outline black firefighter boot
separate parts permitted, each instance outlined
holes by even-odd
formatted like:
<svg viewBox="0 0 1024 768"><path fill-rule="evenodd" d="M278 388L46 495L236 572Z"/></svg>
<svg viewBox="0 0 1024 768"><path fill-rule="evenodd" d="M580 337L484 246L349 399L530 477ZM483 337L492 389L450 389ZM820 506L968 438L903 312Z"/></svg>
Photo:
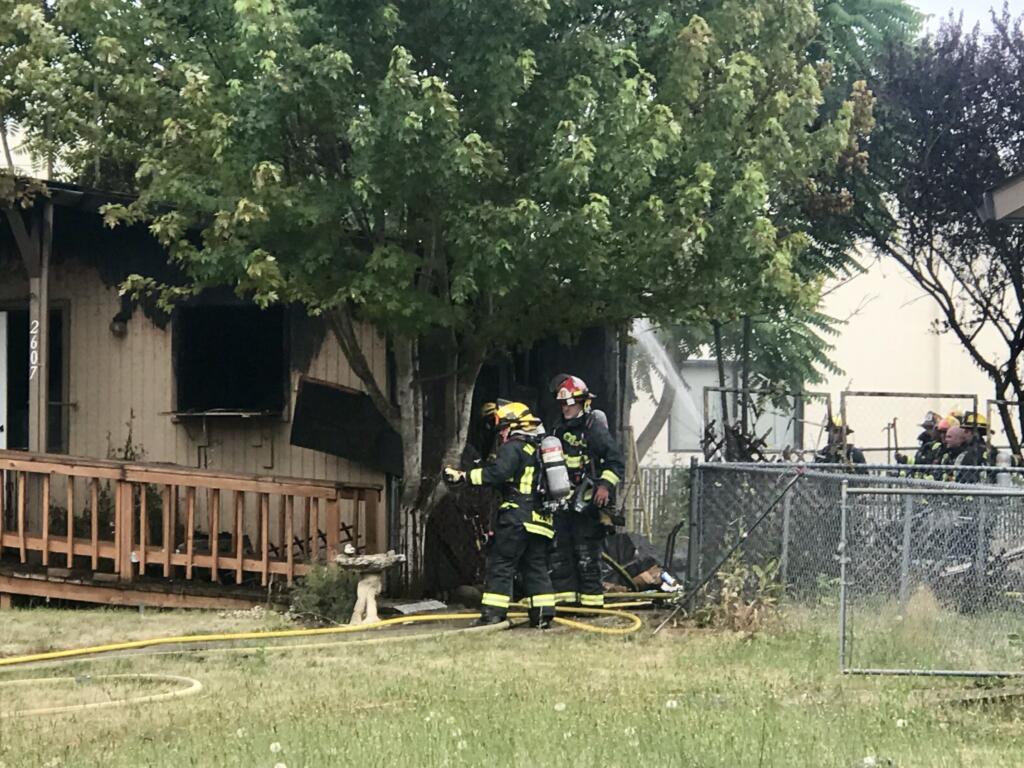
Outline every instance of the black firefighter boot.
<svg viewBox="0 0 1024 768"><path fill-rule="evenodd" d="M470 626L476 627L492 625L501 623L507 620L507 611L491 606L482 606L480 617L473 621Z"/></svg>
<svg viewBox="0 0 1024 768"><path fill-rule="evenodd" d="M553 608L547 607L541 608L530 608L528 612L529 618L529 623L530 627L545 630L551 628L554 615Z"/></svg>

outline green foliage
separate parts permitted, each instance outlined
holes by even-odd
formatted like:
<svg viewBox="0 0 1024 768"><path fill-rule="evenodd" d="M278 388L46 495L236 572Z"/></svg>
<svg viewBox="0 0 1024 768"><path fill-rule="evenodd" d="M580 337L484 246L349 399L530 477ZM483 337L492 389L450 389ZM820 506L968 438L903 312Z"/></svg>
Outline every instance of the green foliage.
<svg viewBox="0 0 1024 768"><path fill-rule="evenodd" d="M821 22L818 34L811 48L811 54L832 64L841 80L851 81L875 74L879 54L894 43L911 41L919 31L923 16L917 9L903 0L815 0L815 7Z"/></svg>
<svg viewBox="0 0 1024 768"><path fill-rule="evenodd" d="M91 3L57 3L23 34L47 40L47 55L33 58L16 91L35 133L60 141L69 166L81 177L110 168L96 183L123 180L120 169L132 165L140 201L108 212L110 222L146 218L198 285L228 283L262 303L298 301L317 313L350 304L384 330L408 337L447 328L466 345L486 351L525 344L555 327L571 332L599 321L615 323L643 313L655 317L726 317L753 306L814 307L819 277L800 263L812 240L774 212L804 203L808 179L836 165L858 132L856 98L822 115L822 89L829 79L803 52L815 37L818 19L804 0L721 0L681 6L665 2L469 3L396 4L220 1L144 4L101 0ZM523 307L539 305L545 313L523 313Z"/></svg>
<svg viewBox="0 0 1024 768"><path fill-rule="evenodd" d="M316 624L333 623L347 623L351 618L356 601L356 588L359 581L359 575L351 571L329 566L315 566L291 593L290 612L305 620Z"/></svg>
<svg viewBox="0 0 1024 768"><path fill-rule="evenodd" d="M779 612L779 602L784 592L784 587L779 578L779 564L776 559L763 564L746 564L738 550L725 562L716 579L715 592L705 591L704 602L693 616L699 625L739 632L754 633L764 628Z"/></svg>
<svg viewBox="0 0 1024 768"><path fill-rule="evenodd" d="M822 120L845 114L851 121L851 131L836 163L823 163L813 167L790 166L798 173L772 192L772 225L781 230L802 234L806 245L796 253L791 268L810 284L858 271L851 249L862 230L857 219L874 211L881 203L871 187L868 171L868 138L874 128L874 97L866 81L874 82L877 60L890 46L908 42L916 32L922 16L903 0L818 0L813 4L819 21L807 41L806 60L814 65L822 95L817 108ZM822 313L816 303L784 301L774 305L770 293L733 306L724 305L715 312L690 319L684 324L664 324L661 331L662 343L679 362L694 356L708 357L713 338L711 321L722 323L723 359L737 361L742 359L742 314L753 318L748 368L758 389L796 390L822 382L828 374L842 374L829 358L832 348L830 339L838 334L841 322ZM720 242L709 241L706 246L716 259L725 263L745 256L732 253L742 246L738 239L723 238ZM650 391L650 363L640 354L634 372L639 389ZM784 152L779 155L786 164L793 158Z"/></svg>

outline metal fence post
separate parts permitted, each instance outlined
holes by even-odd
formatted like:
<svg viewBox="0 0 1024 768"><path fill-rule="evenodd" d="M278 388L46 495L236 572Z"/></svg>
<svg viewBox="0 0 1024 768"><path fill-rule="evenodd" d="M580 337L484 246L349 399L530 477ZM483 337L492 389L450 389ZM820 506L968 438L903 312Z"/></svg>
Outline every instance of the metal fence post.
<svg viewBox="0 0 1024 768"><path fill-rule="evenodd" d="M899 597L901 604L905 604L909 598L909 582L910 556L912 533L912 525L914 502L914 496L907 494L904 500L904 513L902 543L900 568Z"/></svg>
<svg viewBox="0 0 1024 768"><path fill-rule="evenodd" d="M702 470L696 457L691 457L689 478L689 517L687 551L687 590L693 590L699 582L700 574L699 566L701 518L702 512L699 498L701 485L701 481L699 475ZM686 611L692 613L696 603L696 596L692 595Z"/></svg>
<svg viewBox="0 0 1024 768"><path fill-rule="evenodd" d="M840 673L844 673L846 669L846 653L847 567L847 543L848 481L844 479L841 483L841 524L839 550L840 566L839 626L839 665Z"/></svg>
<svg viewBox="0 0 1024 768"><path fill-rule="evenodd" d="M973 499L972 497L971 502L976 502L977 506L975 517L976 529L975 578L975 584L980 598L984 588L988 570L987 541L987 525L988 509L987 500L983 498Z"/></svg>
<svg viewBox="0 0 1024 768"><path fill-rule="evenodd" d="M783 588L788 584L789 539L792 504L792 491L787 491L783 501L782 541L782 545L780 559L780 575Z"/></svg>

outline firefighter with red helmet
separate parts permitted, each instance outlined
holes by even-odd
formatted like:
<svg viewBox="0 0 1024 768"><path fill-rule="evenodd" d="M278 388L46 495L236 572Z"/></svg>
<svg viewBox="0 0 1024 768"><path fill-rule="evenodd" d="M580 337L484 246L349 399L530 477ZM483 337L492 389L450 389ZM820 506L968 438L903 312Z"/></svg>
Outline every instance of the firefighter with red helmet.
<svg viewBox="0 0 1024 768"><path fill-rule="evenodd" d="M612 502L612 493L624 476L625 469L622 451L612 436L603 413L590 409L593 397L584 380L572 375L560 374L551 381L551 391L561 409L561 416L552 433L561 440L567 466L574 491L568 504L555 514L555 542L551 558L551 576L557 602L577 602L584 607L601 607L604 603L600 564L605 536L612 522L608 512Z"/></svg>
<svg viewBox="0 0 1024 768"><path fill-rule="evenodd" d="M501 490L502 500L496 517L493 540L487 558L485 591L482 598L480 625L505 621L513 592L513 583L518 570L527 599L531 626L548 628L554 615L555 603L548 566L548 551L554 534L552 515L544 510L540 501L542 473L537 453L544 430L540 421L524 403L499 403L494 411L493 418L500 444L493 458L483 466L466 471L450 467L444 469L445 482L455 485L465 482L473 486L494 486Z"/></svg>

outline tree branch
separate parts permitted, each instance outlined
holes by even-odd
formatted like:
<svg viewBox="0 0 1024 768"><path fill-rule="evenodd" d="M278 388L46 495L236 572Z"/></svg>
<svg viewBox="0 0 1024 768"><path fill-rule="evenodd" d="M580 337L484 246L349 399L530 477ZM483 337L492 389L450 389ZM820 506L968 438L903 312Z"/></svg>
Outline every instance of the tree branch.
<svg viewBox="0 0 1024 768"><path fill-rule="evenodd" d="M401 412L385 395L375 377L358 340L351 315L347 307L339 307L327 313L328 322L352 369L366 388L367 392L374 404L395 431L401 433Z"/></svg>

